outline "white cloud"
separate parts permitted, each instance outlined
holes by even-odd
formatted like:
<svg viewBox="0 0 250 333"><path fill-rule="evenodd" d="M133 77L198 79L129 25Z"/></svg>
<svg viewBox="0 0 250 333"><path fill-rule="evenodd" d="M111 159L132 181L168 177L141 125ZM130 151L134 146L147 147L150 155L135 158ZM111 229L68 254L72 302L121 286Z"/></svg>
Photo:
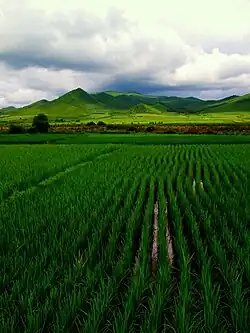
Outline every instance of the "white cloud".
<svg viewBox="0 0 250 333"><path fill-rule="evenodd" d="M49 98L79 86L90 91L100 90L111 85L124 87L131 83L131 90L138 86L147 91L168 91L168 87L177 87L176 91L183 95L193 93L197 96L218 97L235 90L243 93L250 90L250 22L249 18L250 4L249 0L212 0L208 1L194 0L156 0L151 2L128 0L90 0L35 0L0 0L0 107L9 103L21 104L30 102L38 98Z"/></svg>

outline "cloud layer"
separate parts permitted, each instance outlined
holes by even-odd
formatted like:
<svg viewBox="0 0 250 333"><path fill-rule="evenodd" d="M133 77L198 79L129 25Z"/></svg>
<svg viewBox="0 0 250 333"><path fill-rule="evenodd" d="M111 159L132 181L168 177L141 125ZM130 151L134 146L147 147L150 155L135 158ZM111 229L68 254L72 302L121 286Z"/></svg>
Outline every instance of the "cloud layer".
<svg viewBox="0 0 250 333"><path fill-rule="evenodd" d="M143 1L101 0L52 0L21 0L0 0L0 107L11 105L23 105L42 98L54 98L63 93L79 86L88 91L114 90L135 91L165 95L195 96L207 99L219 98L234 94L243 94L250 91L250 21L248 17L250 12L250 2L246 0L216 0L204 1L192 0L188 1L182 0L155 0L147 4Z"/></svg>

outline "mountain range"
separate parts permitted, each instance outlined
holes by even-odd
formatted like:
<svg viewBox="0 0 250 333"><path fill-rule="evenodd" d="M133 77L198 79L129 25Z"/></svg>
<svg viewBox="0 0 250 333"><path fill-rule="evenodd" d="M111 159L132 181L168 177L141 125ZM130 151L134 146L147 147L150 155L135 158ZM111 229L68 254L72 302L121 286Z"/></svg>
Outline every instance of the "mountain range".
<svg viewBox="0 0 250 333"><path fill-rule="evenodd" d="M39 113L46 113L51 121L62 122L67 122L76 121L80 122L95 121L106 121L107 123L156 122L184 122L188 121L205 122L209 119L215 120L221 118L236 121L250 121L250 94L239 96L234 95L220 100L203 100L193 97L174 97L145 95L135 92L122 92L108 91L90 94L79 87L55 99L50 101L43 99L26 106L18 108L11 106L0 109L0 121L3 122L15 121L30 122L32 117Z"/></svg>

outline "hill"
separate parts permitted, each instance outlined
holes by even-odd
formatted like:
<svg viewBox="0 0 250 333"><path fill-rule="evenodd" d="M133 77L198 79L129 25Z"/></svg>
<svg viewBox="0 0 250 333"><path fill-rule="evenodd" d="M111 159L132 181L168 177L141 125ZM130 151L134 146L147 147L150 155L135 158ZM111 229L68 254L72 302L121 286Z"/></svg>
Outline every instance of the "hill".
<svg viewBox="0 0 250 333"><path fill-rule="evenodd" d="M27 109L29 108L34 109L32 108L36 109L34 108L39 109L43 109L41 108L46 107L49 102L48 100L44 99L41 100L36 102L35 102L27 106L20 108L21 109Z"/></svg>
<svg viewBox="0 0 250 333"><path fill-rule="evenodd" d="M109 91L105 91L105 93L114 97L121 96L134 96L141 97L143 96L149 98L156 98L156 96L148 95L144 95L140 93L136 92L123 92Z"/></svg>
<svg viewBox="0 0 250 333"><path fill-rule="evenodd" d="M108 123L150 123L154 122L161 123L211 123L239 122L250 121L250 94L242 96L230 96L220 100L203 100L193 97L159 96L154 96L146 95L136 92L119 92L109 91L89 94L81 88L77 88L51 101L43 99L26 106L20 108L10 107L4 108L0 110L0 119L2 124L10 121L27 123L31 123L33 117L40 112L47 114L51 122L80 122L85 123L91 121L102 121Z"/></svg>
<svg viewBox="0 0 250 333"><path fill-rule="evenodd" d="M230 112L241 111L250 112L250 94L245 94L247 95L239 96L231 96L223 99L204 108L204 111L208 111L209 108L209 112L220 112L218 113L225 112Z"/></svg>
<svg viewBox="0 0 250 333"><path fill-rule="evenodd" d="M165 111L161 105L161 104L148 105L146 104L140 103L135 106L131 107L129 111L130 111L131 114L146 114L144 113L153 114L158 114L162 112L167 111L166 109Z"/></svg>
<svg viewBox="0 0 250 333"><path fill-rule="evenodd" d="M80 105L83 103L95 104L97 101L94 96L87 93L87 92L80 88L78 88L73 90L54 100L53 102L57 103L57 102L69 104L74 105Z"/></svg>
<svg viewBox="0 0 250 333"><path fill-rule="evenodd" d="M10 106L8 107L7 107L0 109L0 113L9 112L9 111L13 111L17 110L14 106Z"/></svg>

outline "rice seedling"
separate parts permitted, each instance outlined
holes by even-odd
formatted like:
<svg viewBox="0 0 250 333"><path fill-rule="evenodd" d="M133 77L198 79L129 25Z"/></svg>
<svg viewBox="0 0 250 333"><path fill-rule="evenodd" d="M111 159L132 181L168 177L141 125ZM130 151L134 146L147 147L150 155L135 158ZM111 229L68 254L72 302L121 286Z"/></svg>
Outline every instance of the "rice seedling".
<svg viewBox="0 0 250 333"><path fill-rule="evenodd" d="M197 144L193 138L188 145L176 138L173 145L166 145L165 139L157 137L152 145L135 145L127 139L130 145L98 143L89 138L92 144L30 145L1 145L0 180L0 331L5 333L64 332L215 332L248 332L250 291L249 229L250 169L250 145L242 144ZM144 139L134 137L135 142L151 142ZM118 142L113 136L111 142Z"/></svg>

